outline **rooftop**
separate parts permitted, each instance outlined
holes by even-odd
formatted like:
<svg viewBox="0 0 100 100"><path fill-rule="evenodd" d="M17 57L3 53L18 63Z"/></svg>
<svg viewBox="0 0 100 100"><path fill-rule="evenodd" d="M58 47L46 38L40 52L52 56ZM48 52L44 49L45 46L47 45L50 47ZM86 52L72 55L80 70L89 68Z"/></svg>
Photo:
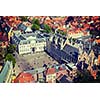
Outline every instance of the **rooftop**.
<svg viewBox="0 0 100 100"><path fill-rule="evenodd" d="M32 74L25 72L21 72L23 73L20 73L14 81L14 83L29 83L34 82L34 76L33 78Z"/></svg>
<svg viewBox="0 0 100 100"><path fill-rule="evenodd" d="M58 81L61 83L71 83L70 79L69 81L66 75L63 75Z"/></svg>
<svg viewBox="0 0 100 100"><path fill-rule="evenodd" d="M20 40L25 40L25 39L21 34L19 37Z"/></svg>
<svg viewBox="0 0 100 100"><path fill-rule="evenodd" d="M55 68L49 68L47 71L47 75L52 74L53 74L57 71L56 70Z"/></svg>
<svg viewBox="0 0 100 100"><path fill-rule="evenodd" d="M5 65L1 68L4 68L0 70L2 70L0 74L0 83L3 83L7 76L9 69L13 66L9 66L11 65L11 62L7 61L6 61Z"/></svg>
<svg viewBox="0 0 100 100"><path fill-rule="evenodd" d="M65 70L61 70L57 72L57 78L58 78L62 75L66 75L67 74L67 70L63 69Z"/></svg>
<svg viewBox="0 0 100 100"><path fill-rule="evenodd" d="M100 39L96 39L95 41L96 43L100 43Z"/></svg>
<svg viewBox="0 0 100 100"><path fill-rule="evenodd" d="M21 22L18 26L18 29L21 30L25 31L27 28L28 27L23 24Z"/></svg>

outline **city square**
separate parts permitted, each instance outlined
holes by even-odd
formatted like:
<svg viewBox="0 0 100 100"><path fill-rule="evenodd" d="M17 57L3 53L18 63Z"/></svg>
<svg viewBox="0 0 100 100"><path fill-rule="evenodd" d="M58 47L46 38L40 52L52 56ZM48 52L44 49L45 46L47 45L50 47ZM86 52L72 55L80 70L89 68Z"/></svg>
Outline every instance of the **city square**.
<svg viewBox="0 0 100 100"><path fill-rule="evenodd" d="M1 16L0 19L0 73L0 82L3 83L89 83L87 82L95 83L100 82L100 26L99 24L100 20L100 16Z"/></svg>
<svg viewBox="0 0 100 100"><path fill-rule="evenodd" d="M46 53L45 52L41 52L41 53L30 54L26 55L18 55L16 52L15 56L17 63L16 62L17 65L20 69L21 70L23 71L33 69L31 68L36 68L43 67L44 64L48 65L57 64L59 63L51 57Z"/></svg>

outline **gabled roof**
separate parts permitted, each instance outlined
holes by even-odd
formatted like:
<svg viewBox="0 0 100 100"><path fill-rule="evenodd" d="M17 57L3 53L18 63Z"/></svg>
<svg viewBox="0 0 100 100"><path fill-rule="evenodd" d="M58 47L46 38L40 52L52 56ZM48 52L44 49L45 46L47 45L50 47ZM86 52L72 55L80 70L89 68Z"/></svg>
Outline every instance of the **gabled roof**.
<svg viewBox="0 0 100 100"><path fill-rule="evenodd" d="M95 42L99 44L100 43L100 39L96 39Z"/></svg>
<svg viewBox="0 0 100 100"><path fill-rule="evenodd" d="M56 73L57 78L58 78L62 75L66 75L68 73L67 70L64 69L63 71L63 69L61 70Z"/></svg>
<svg viewBox="0 0 100 100"><path fill-rule="evenodd" d="M68 80L66 75L63 75L58 81L61 83L70 83L72 82Z"/></svg>
<svg viewBox="0 0 100 100"><path fill-rule="evenodd" d="M76 47L72 46L66 44L63 49L65 52L69 52L72 51L74 49L75 52L78 52L78 49ZM69 51L69 50L70 50L71 51Z"/></svg>
<svg viewBox="0 0 100 100"><path fill-rule="evenodd" d="M29 83L34 82L34 76L33 78L32 74L24 72L20 73L14 81L14 83Z"/></svg>
<svg viewBox="0 0 100 100"><path fill-rule="evenodd" d="M56 73L56 69L54 68L49 68L47 71L47 75Z"/></svg>
<svg viewBox="0 0 100 100"><path fill-rule="evenodd" d="M21 23L16 27L20 30L25 31L27 28L28 27Z"/></svg>
<svg viewBox="0 0 100 100"><path fill-rule="evenodd" d="M5 80L8 74L9 69L14 66L10 65L12 64L12 62L6 61L0 73L0 83L3 83Z"/></svg>

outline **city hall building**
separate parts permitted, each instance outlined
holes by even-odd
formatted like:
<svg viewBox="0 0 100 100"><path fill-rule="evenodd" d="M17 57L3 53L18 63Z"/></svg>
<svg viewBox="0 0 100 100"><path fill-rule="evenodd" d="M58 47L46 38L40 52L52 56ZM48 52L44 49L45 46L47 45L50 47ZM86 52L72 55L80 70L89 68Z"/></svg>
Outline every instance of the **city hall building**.
<svg viewBox="0 0 100 100"><path fill-rule="evenodd" d="M46 40L42 35L34 33L26 33L24 34L19 32L19 33L16 34L15 32L12 38L12 43L17 45L17 52L20 54L31 54L36 52L40 52L44 51L46 44Z"/></svg>

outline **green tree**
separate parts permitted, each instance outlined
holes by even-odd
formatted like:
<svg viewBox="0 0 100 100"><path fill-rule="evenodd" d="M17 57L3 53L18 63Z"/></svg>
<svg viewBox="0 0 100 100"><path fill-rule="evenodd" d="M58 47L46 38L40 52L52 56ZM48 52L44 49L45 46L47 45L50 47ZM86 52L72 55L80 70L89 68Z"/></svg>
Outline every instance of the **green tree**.
<svg viewBox="0 0 100 100"><path fill-rule="evenodd" d="M32 24L36 24L36 25L40 26L40 23L38 19L33 18L32 23Z"/></svg>
<svg viewBox="0 0 100 100"><path fill-rule="evenodd" d="M40 28L40 26L36 24L33 24L32 27L33 30L39 30Z"/></svg>
<svg viewBox="0 0 100 100"><path fill-rule="evenodd" d="M48 33L52 32L52 30L50 26L46 24L44 24L44 31Z"/></svg>
<svg viewBox="0 0 100 100"><path fill-rule="evenodd" d="M64 32L58 29L58 32L63 35L66 35L66 32Z"/></svg>
<svg viewBox="0 0 100 100"><path fill-rule="evenodd" d="M0 53L3 57L4 58L6 54L7 51L6 48L4 48L0 47Z"/></svg>
<svg viewBox="0 0 100 100"><path fill-rule="evenodd" d="M94 78L93 78L88 70L84 70L80 71L77 71L77 80L73 82L80 83L89 83L94 82Z"/></svg>
<svg viewBox="0 0 100 100"><path fill-rule="evenodd" d="M97 73L97 77L95 81L95 82L100 83L100 70L99 69ZM100 66L100 65L99 64L99 66Z"/></svg>
<svg viewBox="0 0 100 100"><path fill-rule="evenodd" d="M7 53L12 53L10 54L14 53L14 52L16 49L16 45L12 44L10 44L7 48Z"/></svg>
<svg viewBox="0 0 100 100"><path fill-rule="evenodd" d="M5 61L9 60L7 61L12 61L13 65L13 67L15 67L16 61L16 60L13 56L12 54L8 53L5 58Z"/></svg>
<svg viewBox="0 0 100 100"><path fill-rule="evenodd" d="M96 38L95 37L100 35L99 31L94 30L90 30L90 34L92 35L92 38Z"/></svg>
<svg viewBox="0 0 100 100"><path fill-rule="evenodd" d="M39 30L40 28L40 23L38 19L33 18L32 23L32 28L35 32L35 30Z"/></svg>
<svg viewBox="0 0 100 100"><path fill-rule="evenodd" d="M65 32L61 32L62 35L66 35L66 33Z"/></svg>
<svg viewBox="0 0 100 100"><path fill-rule="evenodd" d="M27 19L28 21L27 16L20 16L21 20L23 21L27 21Z"/></svg>

